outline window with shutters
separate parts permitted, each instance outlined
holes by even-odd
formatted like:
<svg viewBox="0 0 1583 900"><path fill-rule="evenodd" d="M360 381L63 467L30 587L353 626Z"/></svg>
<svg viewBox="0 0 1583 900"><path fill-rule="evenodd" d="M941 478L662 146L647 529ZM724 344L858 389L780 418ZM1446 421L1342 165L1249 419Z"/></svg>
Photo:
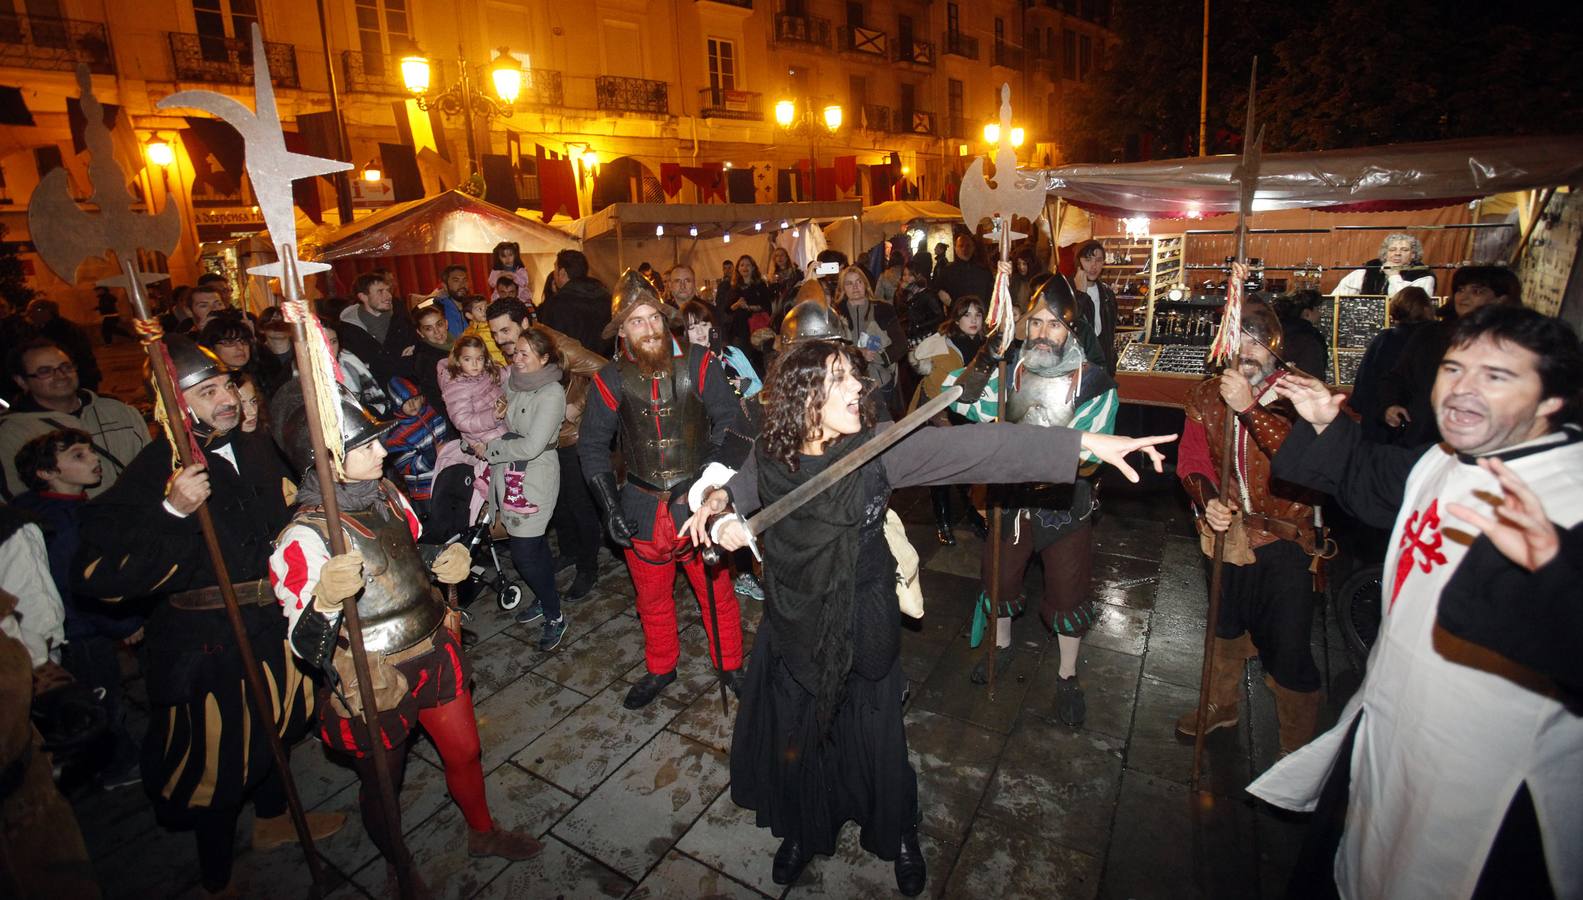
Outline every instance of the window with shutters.
<svg viewBox="0 0 1583 900"><path fill-rule="evenodd" d="M393 57L409 52L413 47L410 0L355 0L355 14L360 48L362 52L364 69L367 74L377 76L394 69Z"/></svg>

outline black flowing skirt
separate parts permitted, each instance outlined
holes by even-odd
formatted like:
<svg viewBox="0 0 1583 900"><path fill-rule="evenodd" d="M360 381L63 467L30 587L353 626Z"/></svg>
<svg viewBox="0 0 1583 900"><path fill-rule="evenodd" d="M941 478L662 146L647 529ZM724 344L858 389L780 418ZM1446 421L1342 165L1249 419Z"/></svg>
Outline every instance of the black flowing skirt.
<svg viewBox="0 0 1583 900"><path fill-rule="evenodd" d="M806 853L833 855L842 825L855 820L861 828L861 847L888 862L897 858L903 831L918 824L917 780L909 759L903 720L902 697L907 683L897 654L887 673L876 681L853 672L847 680L847 696L835 714L829 734L820 736L816 720L814 695L796 681L775 650L773 627L765 620L757 634L737 715L730 756L732 801L756 812L757 824L783 839L799 839Z"/></svg>

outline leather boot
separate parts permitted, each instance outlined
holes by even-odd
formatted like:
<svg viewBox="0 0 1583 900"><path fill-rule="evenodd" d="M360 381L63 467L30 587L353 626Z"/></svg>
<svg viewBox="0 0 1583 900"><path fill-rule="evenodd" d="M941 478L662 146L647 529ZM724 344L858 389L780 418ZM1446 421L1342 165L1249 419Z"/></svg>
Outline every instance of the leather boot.
<svg viewBox="0 0 1583 900"><path fill-rule="evenodd" d="M966 506L966 510L963 517L965 524L980 540L987 539L989 531L988 524L983 514L969 501Z"/></svg>
<svg viewBox="0 0 1583 900"><path fill-rule="evenodd" d="M786 838L775 853L772 863L772 881L778 885L789 885L795 882L811 858L811 854L805 853L800 842L793 838Z"/></svg>
<svg viewBox="0 0 1583 900"><path fill-rule="evenodd" d="M1299 692L1282 687L1268 674L1264 680L1275 696L1280 748L1278 758L1282 758L1306 744L1313 736L1316 730L1318 714L1322 699L1322 691Z"/></svg>
<svg viewBox="0 0 1583 900"><path fill-rule="evenodd" d="M951 513L949 488L945 486L933 486L930 491L933 509L937 525L937 539L940 544L953 547L956 543L952 528L953 522Z"/></svg>
<svg viewBox="0 0 1583 900"><path fill-rule="evenodd" d="M1214 661L1205 720L1205 734L1220 728L1235 726L1239 720L1239 703L1246 660L1257 654L1250 637L1245 633L1234 639L1215 638L1213 645ZM1179 736L1191 738L1196 737L1196 707L1189 710L1177 720L1176 731Z"/></svg>

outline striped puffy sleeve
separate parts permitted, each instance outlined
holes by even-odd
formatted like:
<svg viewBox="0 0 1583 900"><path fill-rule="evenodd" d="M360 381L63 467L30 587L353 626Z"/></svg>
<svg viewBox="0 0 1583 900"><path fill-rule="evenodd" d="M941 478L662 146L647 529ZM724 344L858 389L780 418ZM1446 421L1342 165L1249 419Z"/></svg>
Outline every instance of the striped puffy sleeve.
<svg viewBox="0 0 1583 900"><path fill-rule="evenodd" d="M299 619L311 600L323 565L330 558L329 549L319 533L304 524L293 524L283 531L269 560L269 581L288 621L288 635L295 630Z"/></svg>

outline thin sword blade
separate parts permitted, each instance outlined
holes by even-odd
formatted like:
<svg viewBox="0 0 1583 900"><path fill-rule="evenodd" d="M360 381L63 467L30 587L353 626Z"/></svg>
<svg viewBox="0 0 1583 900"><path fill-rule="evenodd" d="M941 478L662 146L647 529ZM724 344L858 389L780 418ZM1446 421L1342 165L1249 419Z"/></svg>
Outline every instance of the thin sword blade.
<svg viewBox="0 0 1583 900"><path fill-rule="evenodd" d="M800 506L870 460L927 421L957 399L962 393L961 385L951 385L934 398L900 420L893 423L873 437L866 443L769 505L747 520L746 524L751 534L758 535Z"/></svg>

